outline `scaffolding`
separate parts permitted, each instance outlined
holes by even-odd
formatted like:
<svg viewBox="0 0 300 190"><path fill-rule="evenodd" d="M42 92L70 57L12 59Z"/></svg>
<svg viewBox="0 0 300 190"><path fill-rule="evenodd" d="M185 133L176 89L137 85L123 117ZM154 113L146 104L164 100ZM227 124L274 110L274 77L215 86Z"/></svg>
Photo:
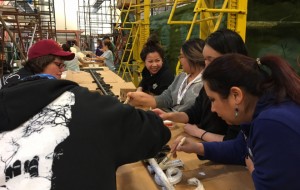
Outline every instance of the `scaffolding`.
<svg viewBox="0 0 300 190"><path fill-rule="evenodd" d="M200 30L199 36L201 39L205 39L211 33L217 30L220 26L222 21L225 20L227 21L226 27L240 34L241 37L245 40L246 31L247 13L247 6L248 2L247 0L243 1L233 0L224 0L221 6L217 8L215 0L196 0L198 1L190 0L175 0L171 13L168 20L168 24L187 24L191 26L185 39L189 39L193 30L195 26L199 25L199 32ZM194 15L192 20L173 20L173 18L176 13L177 8L191 3L195 3L194 11ZM178 62L176 68L176 73L181 72L180 67L180 62Z"/></svg>
<svg viewBox="0 0 300 190"><path fill-rule="evenodd" d="M52 0L34 1L33 2L16 0L14 1L4 1L6 0L0 2L0 9L1 13L0 17L1 21L0 31L1 37L1 46L0 50L1 54L0 77L8 72L12 72L12 67L16 67L15 60L19 60L18 63L24 61L26 58L28 48L35 42L41 39L50 39L48 38L56 39L55 14L54 8L54 4Z"/></svg>
<svg viewBox="0 0 300 190"><path fill-rule="evenodd" d="M117 15L114 0L78 0L78 30L82 31L80 38L80 44L82 45L81 49L86 50L95 51L95 49L97 38L100 38L106 35L107 36L114 37L113 32L116 21ZM88 47L83 47L84 44Z"/></svg>
<svg viewBox="0 0 300 190"><path fill-rule="evenodd" d="M120 15L117 21L119 25L115 27L119 35L117 39L119 39L116 45L117 49L116 51L117 55L116 56L119 60L118 64L119 64L118 74L124 79L128 81L131 81L137 86L140 80L140 74L144 66L144 64L139 55L150 34L150 16L153 15L159 14L171 8L173 3L169 1L147 0L140 1L132 0L117 0L117 6L120 10Z"/></svg>

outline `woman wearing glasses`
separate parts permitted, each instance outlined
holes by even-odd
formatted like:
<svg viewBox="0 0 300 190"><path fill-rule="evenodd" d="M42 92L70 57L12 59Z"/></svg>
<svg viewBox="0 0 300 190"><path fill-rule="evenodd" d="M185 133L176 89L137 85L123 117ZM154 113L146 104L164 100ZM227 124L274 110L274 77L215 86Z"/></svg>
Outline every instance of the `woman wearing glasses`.
<svg viewBox="0 0 300 190"><path fill-rule="evenodd" d="M184 111L194 104L195 100L203 86L203 83L201 78L202 72L205 66L204 58L202 52L204 45L204 41L198 38L199 39L191 39L187 41L182 45L179 58L181 63L183 72L177 76L175 78L172 84L164 91L158 96L152 96L148 94L141 92L130 92L126 95L130 98L130 104L136 106L148 107L155 108L163 108L168 111Z"/></svg>
<svg viewBox="0 0 300 190"><path fill-rule="evenodd" d="M206 89L202 88L199 94L194 103L190 108L186 110L181 112L177 112L165 113L158 109L152 110L158 114L159 116L165 120L170 120L174 122L185 123L184 130L186 133L195 137L199 138L204 141L220 141L227 140L235 138L238 134L240 130L240 126L230 126L215 113L211 112L211 104L210 100L206 94L205 90ZM247 49L243 40L240 35L236 32L229 29L219 29L209 35L205 41L205 45L203 49L203 54L205 61L206 66L210 64L210 62L224 54L231 53L237 53L245 55L248 55Z"/></svg>
<svg viewBox="0 0 300 190"><path fill-rule="evenodd" d="M37 74L48 74L56 78L61 78L62 73L65 69L64 60L71 60L75 57L74 53L64 51L55 40L40 40L31 47L28 52L28 60L22 64L24 67L20 69L16 72L9 75L3 77L0 86L0 88L5 85L16 82L26 77Z"/></svg>

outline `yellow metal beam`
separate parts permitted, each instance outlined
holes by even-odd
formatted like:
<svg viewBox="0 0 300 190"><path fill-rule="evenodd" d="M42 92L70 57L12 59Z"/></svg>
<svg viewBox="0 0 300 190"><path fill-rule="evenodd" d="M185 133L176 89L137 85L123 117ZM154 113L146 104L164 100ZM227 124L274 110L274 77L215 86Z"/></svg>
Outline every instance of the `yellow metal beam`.
<svg viewBox="0 0 300 190"><path fill-rule="evenodd" d="M189 24L190 28L185 39L189 39L195 25L199 25L200 30L199 37L202 39L206 39L208 35L215 31L219 29L221 23L225 16L227 16L227 28L235 31L240 34L240 35L245 41L246 32L247 12L247 8L248 0L224 0L221 8L216 8L214 0L197 0L194 9L194 16L192 20L181 20L177 21L173 20L175 13L176 15L176 10L181 1L179 0L175 0L168 20L168 24ZM180 71L180 63L178 62L176 69L177 75Z"/></svg>
<svg viewBox="0 0 300 190"><path fill-rule="evenodd" d="M143 67L143 63L140 57L140 53L150 34L150 20L151 0L144 0L142 4L140 1L130 0L130 3L125 4L125 3L122 4L121 15L125 13L125 17L122 21L120 30L128 29L128 25L130 25L130 33L127 39L126 45L120 62L120 66L118 72L118 74L122 75L122 79L129 75L129 79L137 86L139 82L139 78L138 71L140 67ZM135 20L129 20L130 14L134 15Z"/></svg>

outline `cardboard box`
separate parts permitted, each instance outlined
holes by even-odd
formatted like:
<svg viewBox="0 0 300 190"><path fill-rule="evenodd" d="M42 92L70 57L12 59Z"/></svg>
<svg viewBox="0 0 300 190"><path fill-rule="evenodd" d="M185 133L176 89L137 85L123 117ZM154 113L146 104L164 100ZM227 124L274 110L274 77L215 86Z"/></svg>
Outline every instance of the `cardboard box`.
<svg viewBox="0 0 300 190"><path fill-rule="evenodd" d="M121 102L124 102L125 101L127 97L127 93L130 92L135 92L136 90L136 88L132 82L126 82L122 84L122 87L120 87L120 94L119 98Z"/></svg>

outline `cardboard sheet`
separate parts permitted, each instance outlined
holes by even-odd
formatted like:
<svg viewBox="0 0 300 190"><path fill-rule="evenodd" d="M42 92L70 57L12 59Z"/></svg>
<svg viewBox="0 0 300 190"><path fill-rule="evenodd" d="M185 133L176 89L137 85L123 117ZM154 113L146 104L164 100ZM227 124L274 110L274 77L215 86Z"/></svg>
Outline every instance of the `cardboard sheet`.
<svg viewBox="0 0 300 190"><path fill-rule="evenodd" d="M183 178L181 182L175 186L175 190L194 190L196 186L191 186L187 184L187 179L194 177L198 178L203 184L206 190L217 190L222 189L229 190L252 190L254 187L251 177L248 171L244 166L224 165L207 161L200 161L195 154L190 154L179 152L177 157L184 162L184 168L181 168L183 172ZM119 167L116 174L117 178L117 190L159 190L162 188L155 184L152 174L151 176L142 161L125 165ZM120 77L109 70L99 71L104 78L104 81L112 86L112 92L117 95L120 95L120 89L123 88L129 89L134 87L133 83L128 84ZM67 71L66 75L66 79L74 81L91 90L96 90L97 87L89 73L81 71L82 72L77 72ZM183 133L183 124L177 124L171 129L172 135L171 139L168 144L170 144L181 134L188 135Z"/></svg>
<svg viewBox="0 0 300 190"><path fill-rule="evenodd" d="M125 82L122 78L112 71L110 70L105 70L101 71L96 71L101 74L101 75L104 79L104 82L109 83L121 83Z"/></svg>
<svg viewBox="0 0 300 190"><path fill-rule="evenodd" d="M121 97L121 93L124 97L125 95L123 94L129 91L134 91L137 89L136 88L132 82L126 82L120 77L115 73L111 71L106 67L100 67L104 70L102 71L96 71L103 77L103 81L107 84L111 85L112 87L110 90L117 96L119 97L121 101L125 101ZM94 83L94 79L92 77L90 73L83 71L67 71L63 74L65 79L73 81L77 83L81 86L86 87L90 90L92 91L96 91L98 87L96 83Z"/></svg>
<svg viewBox="0 0 300 190"><path fill-rule="evenodd" d="M255 189L252 180L251 176L248 171L244 166L230 165L225 165L211 162L207 160L203 161L199 160L195 154L189 154L182 152L178 152L178 158L184 162L184 168L181 168L183 172L183 177L180 183L179 183L174 186L176 190L193 190L197 187L186 184L188 179L194 177L198 178L203 184L205 189L208 190L253 190ZM117 171L117 190L142 190L159 190L162 188L155 184L152 174L151 176L142 161L131 164L128 164L120 167ZM168 144L171 144L180 134L188 135L184 133L182 128L184 124L176 124L172 130L171 128L172 137Z"/></svg>

